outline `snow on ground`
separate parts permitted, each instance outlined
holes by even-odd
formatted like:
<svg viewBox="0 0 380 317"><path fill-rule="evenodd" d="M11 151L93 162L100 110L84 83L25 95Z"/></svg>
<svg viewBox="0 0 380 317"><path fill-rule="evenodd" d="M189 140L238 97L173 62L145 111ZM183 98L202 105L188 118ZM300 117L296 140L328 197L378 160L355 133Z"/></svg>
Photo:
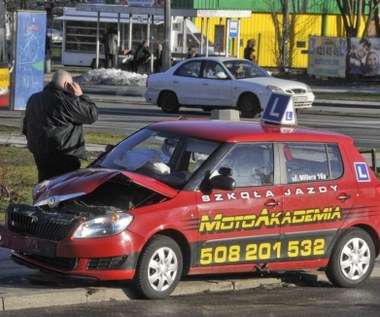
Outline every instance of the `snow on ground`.
<svg viewBox="0 0 380 317"><path fill-rule="evenodd" d="M109 69L102 68L98 69L94 69L90 70L83 74L75 78L78 83L88 85L99 85L122 86L145 86L147 77L149 77L145 74L142 75L137 73L125 71L118 69Z"/></svg>

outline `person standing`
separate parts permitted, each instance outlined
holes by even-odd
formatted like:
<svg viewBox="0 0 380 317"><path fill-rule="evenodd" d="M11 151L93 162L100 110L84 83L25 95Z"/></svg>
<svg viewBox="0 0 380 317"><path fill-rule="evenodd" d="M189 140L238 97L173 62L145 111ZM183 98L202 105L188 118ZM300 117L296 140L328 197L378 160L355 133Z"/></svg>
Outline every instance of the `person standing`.
<svg viewBox="0 0 380 317"><path fill-rule="evenodd" d="M197 53L195 48L193 47L189 47L188 49L188 53L186 57L187 59L196 57L200 56Z"/></svg>
<svg viewBox="0 0 380 317"><path fill-rule="evenodd" d="M132 62L132 71L137 73L138 71L139 66L144 64L150 56L150 52L148 46L148 44L144 39L139 46L137 48L134 54Z"/></svg>
<svg viewBox="0 0 380 317"><path fill-rule="evenodd" d="M255 63L256 63L255 46L255 40L253 39L251 39L247 41L247 45L244 50L244 57L245 59L253 61Z"/></svg>
<svg viewBox="0 0 380 317"><path fill-rule="evenodd" d="M105 68L115 68L116 64L116 57L118 50L118 42L117 35L115 31L111 26L105 36L104 43L105 63Z"/></svg>
<svg viewBox="0 0 380 317"><path fill-rule="evenodd" d="M98 119L98 110L95 104L88 96L84 95L79 84L74 82L71 75L62 69L53 74L52 81L47 84L43 91L31 95L27 102L25 114L23 121L22 133L26 136L28 149L33 155L38 171L38 183L45 180L80 168L80 159L86 159L85 146L85 142L83 132L83 124L92 124Z"/></svg>
<svg viewBox="0 0 380 317"><path fill-rule="evenodd" d="M161 43L157 43L156 49L155 52L154 68L154 72L157 73L162 71L163 53L163 47Z"/></svg>

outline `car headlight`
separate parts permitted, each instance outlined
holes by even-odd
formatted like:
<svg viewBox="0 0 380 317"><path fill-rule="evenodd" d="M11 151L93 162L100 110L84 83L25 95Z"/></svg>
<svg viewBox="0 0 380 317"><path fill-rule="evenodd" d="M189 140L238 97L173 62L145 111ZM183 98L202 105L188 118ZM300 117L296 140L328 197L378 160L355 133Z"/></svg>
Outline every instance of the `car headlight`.
<svg viewBox="0 0 380 317"><path fill-rule="evenodd" d="M279 87L278 86L268 85L267 84L266 89L272 92L273 93L284 93L285 91Z"/></svg>
<svg viewBox="0 0 380 317"><path fill-rule="evenodd" d="M91 238L108 236L117 234L121 232L126 229L133 219L133 216L127 213L121 214L114 214L96 218L85 222L80 225L75 232L73 236L75 238Z"/></svg>

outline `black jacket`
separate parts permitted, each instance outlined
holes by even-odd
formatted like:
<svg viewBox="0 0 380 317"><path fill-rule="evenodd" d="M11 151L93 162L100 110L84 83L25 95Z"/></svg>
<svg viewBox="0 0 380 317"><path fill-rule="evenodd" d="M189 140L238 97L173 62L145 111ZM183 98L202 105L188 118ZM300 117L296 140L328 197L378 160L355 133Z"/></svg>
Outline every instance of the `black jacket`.
<svg viewBox="0 0 380 317"><path fill-rule="evenodd" d="M58 87L51 81L43 91L32 95L28 100L25 113L22 132L26 135L28 148L32 153L38 156L54 156L62 154L72 155L81 158L85 158L85 144L82 124L90 124L96 121L98 116L98 110L94 102L88 96L84 95L77 97L72 93Z"/></svg>

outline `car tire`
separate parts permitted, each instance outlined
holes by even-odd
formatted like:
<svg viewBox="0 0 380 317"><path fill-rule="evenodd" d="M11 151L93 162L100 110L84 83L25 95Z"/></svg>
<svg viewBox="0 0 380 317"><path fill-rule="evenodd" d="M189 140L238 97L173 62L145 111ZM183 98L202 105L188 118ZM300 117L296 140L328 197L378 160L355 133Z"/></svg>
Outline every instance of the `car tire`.
<svg viewBox="0 0 380 317"><path fill-rule="evenodd" d="M372 272L375 261L375 248L374 243L368 233L361 229L357 228L352 228L343 233L338 239L333 249L328 266L326 270L326 275L332 284L338 287L345 287L350 288L358 286L365 282Z"/></svg>
<svg viewBox="0 0 380 317"><path fill-rule="evenodd" d="M177 113L180 107L176 96L173 92L167 91L165 91L160 94L160 96L158 100L158 106L166 113Z"/></svg>
<svg viewBox="0 0 380 317"><path fill-rule="evenodd" d="M258 114L261 112L261 108L260 103L258 99L255 95L251 94L244 94L239 98L238 105L237 105L239 110L240 110L242 117L249 118L253 118Z"/></svg>
<svg viewBox="0 0 380 317"><path fill-rule="evenodd" d="M134 286L135 290L140 297L151 299L160 299L168 297L171 294L178 284L182 274L183 266L183 259L181 250L177 243L170 237L160 235L156 235L147 243L140 256L137 267L136 274L134 280Z"/></svg>

